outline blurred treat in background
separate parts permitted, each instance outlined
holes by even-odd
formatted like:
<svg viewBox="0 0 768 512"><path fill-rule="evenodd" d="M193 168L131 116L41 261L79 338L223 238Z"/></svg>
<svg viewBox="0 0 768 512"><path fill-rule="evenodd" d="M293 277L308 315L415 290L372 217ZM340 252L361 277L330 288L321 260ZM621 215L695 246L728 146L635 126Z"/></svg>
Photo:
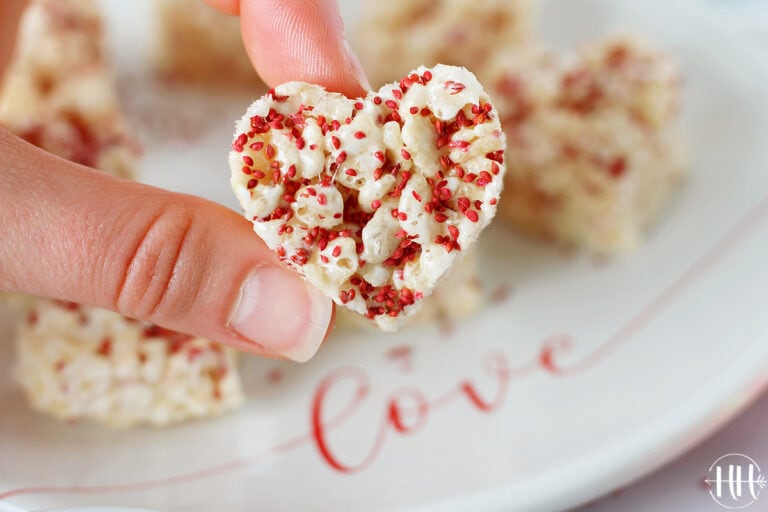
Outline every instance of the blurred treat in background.
<svg viewBox="0 0 768 512"><path fill-rule="evenodd" d="M403 327L437 324L448 326L452 323L469 317L478 311L484 303L483 290L479 275L477 248L473 245L441 280L431 296L425 299L421 308L416 314L407 320ZM375 329L374 325L364 317L346 308L336 308L336 329Z"/></svg>
<svg viewBox="0 0 768 512"><path fill-rule="evenodd" d="M363 18L355 25L353 45L374 89L404 76L411 70L423 65L430 67L438 63L463 66L476 73L496 49L511 48L530 41L533 36L533 0L365 0L363 8Z"/></svg>
<svg viewBox="0 0 768 512"><path fill-rule="evenodd" d="M598 253L618 253L636 248L649 225L658 217L670 195L686 172L687 161L680 124L681 79L678 69L668 56L650 42L636 35L619 34L599 39L571 53L559 54L535 45L499 52L479 73L499 111L507 138L505 189L500 206L500 216L515 226L567 245L576 245Z"/></svg>
<svg viewBox="0 0 768 512"><path fill-rule="evenodd" d="M164 426L182 421L216 416L239 406L244 399L237 367L237 351L215 343L126 318L119 314L93 307L41 299L30 311L20 327L17 340L18 358L16 365L16 377L29 401L35 408L60 419L71 421L86 420L96 421L114 427L128 427L138 425Z"/></svg>
<svg viewBox="0 0 768 512"><path fill-rule="evenodd" d="M240 30L239 17L230 16L220 13L201 0L156 0L157 18L157 30L156 69L165 79L203 86L252 87L264 87L244 48Z"/></svg>
<svg viewBox="0 0 768 512"><path fill-rule="evenodd" d="M15 53L0 87L0 125L22 138L50 152L72 161L100 169L120 177L130 177L140 153L140 148L121 111L112 73L107 63L103 37L102 21L98 9L92 0L34 0L30 4L21 22Z"/></svg>

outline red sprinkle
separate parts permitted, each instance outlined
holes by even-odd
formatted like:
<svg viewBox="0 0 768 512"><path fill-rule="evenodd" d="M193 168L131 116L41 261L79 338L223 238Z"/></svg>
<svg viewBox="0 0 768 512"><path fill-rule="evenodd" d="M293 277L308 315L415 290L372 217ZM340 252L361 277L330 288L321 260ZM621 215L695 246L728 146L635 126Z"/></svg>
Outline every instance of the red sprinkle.
<svg viewBox="0 0 768 512"><path fill-rule="evenodd" d="M451 95L454 95L459 93L463 90L465 89L465 85L451 80L449 80L445 82L444 87L451 90Z"/></svg>
<svg viewBox="0 0 768 512"><path fill-rule="evenodd" d="M455 140L448 142L448 147L452 149L458 149L464 151L466 151L470 144L468 141Z"/></svg>
<svg viewBox="0 0 768 512"><path fill-rule="evenodd" d="M361 131L358 131L354 133L354 137L357 139L362 139L366 137L366 135L365 133Z"/></svg>
<svg viewBox="0 0 768 512"><path fill-rule="evenodd" d="M373 200L371 204L371 208L374 210L376 210L381 207L382 203L381 200L375 199L377 200Z"/></svg>
<svg viewBox="0 0 768 512"><path fill-rule="evenodd" d="M233 145L234 146L239 147L238 151L241 152L248 139L247 135L245 134L240 134Z"/></svg>
<svg viewBox="0 0 768 512"><path fill-rule="evenodd" d="M338 246L335 246L332 252L332 256L335 257L339 257L341 254L341 250L342 252L341 246L337 245Z"/></svg>
<svg viewBox="0 0 768 512"><path fill-rule="evenodd" d="M609 165L608 169L609 173L612 177L617 178L621 177L625 172L627 167L625 158L615 158L615 160Z"/></svg>
<svg viewBox="0 0 768 512"><path fill-rule="evenodd" d="M468 210L465 214L465 215L469 221L474 222L478 222L479 218L477 212L473 210Z"/></svg>
<svg viewBox="0 0 768 512"><path fill-rule="evenodd" d="M107 357L111 354L112 343L111 339L107 337L102 340L97 350L97 354L102 356Z"/></svg>
<svg viewBox="0 0 768 512"><path fill-rule="evenodd" d="M339 149L340 147L340 141L338 137L334 136L332 136L331 139L332 144L335 149Z"/></svg>
<svg viewBox="0 0 768 512"><path fill-rule="evenodd" d="M490 183L491 183L492 179L491 174L486 171L481 171L476 182L476 185L480 187L484 187Z"/></svg>
<svg viewBox="0 0 768 512"><path fill-rule="evenodd" d="M400 152L403 159L408 160L412 159L411 158L411 155L407 150L403 148Z"/></svg>

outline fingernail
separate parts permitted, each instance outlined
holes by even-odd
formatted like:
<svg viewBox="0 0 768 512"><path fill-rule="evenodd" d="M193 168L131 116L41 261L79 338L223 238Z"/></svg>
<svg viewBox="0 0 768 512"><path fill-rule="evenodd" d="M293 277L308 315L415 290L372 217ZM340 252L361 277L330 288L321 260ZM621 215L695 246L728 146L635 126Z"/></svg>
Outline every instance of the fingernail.
<svg viewBox="0 0 768 512"><path fill-rule="evenodd" d="M352 72L360 86L366 91L370 91L371 87L364 70L359 61L356 55L346 39L344 38L343 43L347 59L350 64Z"/></svg>
<svg viewBox="0 0 768 512"><path fill-rule="evenodd" d="M306 362L316 353L326 334L333 310L331 300L290 271L277 266L270 265L253 270L242 287L239 299L231 316L230 327L242 336L289 359L299 362Z"/></svg>

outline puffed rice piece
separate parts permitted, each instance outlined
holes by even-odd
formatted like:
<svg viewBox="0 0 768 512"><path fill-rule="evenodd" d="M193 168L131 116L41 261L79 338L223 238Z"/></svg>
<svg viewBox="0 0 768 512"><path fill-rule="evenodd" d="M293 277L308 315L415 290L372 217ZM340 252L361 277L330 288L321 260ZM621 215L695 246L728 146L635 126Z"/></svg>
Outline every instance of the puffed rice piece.
<svg viewBox="0 0 768 512"><path fill-rule="evenodd" d="M454 264L435 289L431 296L424 299L423 304L417 313L407 319L402 328L428 325L432 324L445 325L471 317L484 305L483 291L480 280L477 257L478 249L473 245L466 251L461 259ZM346 308L340 308L336 310L335 327L340 330L348 330L371 328L375 325L356 313Z"/></svg>
<svg viewBox="0 0 768 512"><path fill-rule="evenodd" d="M502 217L515 226L563 244L580 246L597 253L622 253L636 248L686 173L687 159L680 122L681 75L672 60L654 45L634 35L617 34L596 41L571 54L558 54L539 47L530 47L502 53L482 71L481 75L495 101L501 117L509 145Z"/></svg>
<svg viewBox="0 0 768 512"><path fill-rule="evenodd" d="M21 22L15 53L0 90L0 125L29 142L66 159L103 170L117 176L130 178L140 152L138 144L121 111L114 80L106 59L100 13L92 0L32 0Z"/></svg>
<svg viewBox="0 0 768 512"><path fill-rule="evenodd" d="M472 71L479 69L497 48L508 48L531 42L533 36L534 0L369 0L364 2L362 20L355 26L353 44L370 81L375 87L399 78L411 69L421 65L430 66L439 63L466 67Z"/></svg>
<svg viewBox="0 0 768 512"><path fill-rule="evenodd" d="M114 427L124 428L139 425L164 426L188 420L216 416L238 407L244 400L236 364L236 351L209 341L175 332L124 317L116 313L93 307L42 299L37 301L20 327L17 338L18 357L15 369L16 379L33 407L59 419L71 421L90 420Z"/></svg>
<svg viewBox="0 0 768 512"><path fill-rule="evenodd" d="M463 68L439 65L431 69L421 67L401 80L359 99L350 99L314 85L296 82L283 84L252 104L238 123L230 156L231 185L255 231L282 260L334 301L374 321L382 330L395 331L431 292L462 250L466 250L493 218L503 182L505 140L496 112L475 76Z"/></svg>

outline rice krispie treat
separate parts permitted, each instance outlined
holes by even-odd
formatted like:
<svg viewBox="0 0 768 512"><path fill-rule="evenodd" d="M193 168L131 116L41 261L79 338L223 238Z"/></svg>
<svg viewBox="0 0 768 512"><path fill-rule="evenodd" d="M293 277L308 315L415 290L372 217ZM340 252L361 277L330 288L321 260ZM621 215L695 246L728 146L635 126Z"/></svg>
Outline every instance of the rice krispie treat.
<svg viewBox="0 0 768 512"><path fill-rule="evenodd" d="M244 48L240 30L239 18L226 15L205 4L202 0L156 0L158 22L157 45L155 57L158 71L170 79L196 83L200 85L263 86Z"/></svg>
<svg viewBox="0 0 768 512"><path fill-rule="evenodd" d="M106 60L100 15L92 0L32 0L22 20L16 50L0 90L0 124L18 136L50 152L72 161L103 170L122 177L129 177L138 157L139 148L122 114L112 74Z"/></svg>
<svg viewBox="0 0 768 512"><path fill-rule="evenodd" d="M421 65L431 66L440 63L466 67L475 72L496 49L513 47L532 40L533 0L368 0L364 5L363 19L356 27L354 42L355 49L368 76L374 87L400 78L409 70Z"/></svg>
<svg viewBox="0 0 768 512"><path fill-rule="evenodd" d="M594 42L572 55L558 55L537 47L520 48L500 55L480 73L498 107L509 145L502 216L518 227L567 244L579 245L599 253L621 252L637 247L643 233L656 217L685 173L686 161L679 120L680 74L669 57L645 41L626 35L616 35Z"/></svg>
<svg viewBox="0 0 768 512"><path fill-rule="evenodd" d="M336 302L372 320L383 330L395 330L406 318L414 314L458 256L471 245L494 216L503 181L505 141L496 112L474 75L463 68L439 65L431 69L421 67L399 82L390 84L364 98L350 99L310 84L291 82L277 87L252 105L237 125L230 157L232 187L256 232L283 261Z"/></svg>
<svg viewBox="0 0 768 512"><path fill-rule="evenodd" d="M20 327L17 340L18 358L16 369L17 379L32 405L39 410L65 420L91 420L117 427L127 427L140 424L162 426L187 420L215 416L239 406L244 399L236 366L236 351L209 341L132 320L115 313L97 308L49 300L39 300L29 313L27 320Z"/></svg>
<svg viewBox="0 0 768 512"><path fill-rule="evenodd" d="M404 327L449 322L466 318L477 312L483 304L483 292L478 272L477 250L474 246L469 248L440 282L432 294L424 300L421 308L405 322ZM336 310L335 325L336 329L353 329L370 327L374 325L358 314L346 308L340 308Z"/></svg>

